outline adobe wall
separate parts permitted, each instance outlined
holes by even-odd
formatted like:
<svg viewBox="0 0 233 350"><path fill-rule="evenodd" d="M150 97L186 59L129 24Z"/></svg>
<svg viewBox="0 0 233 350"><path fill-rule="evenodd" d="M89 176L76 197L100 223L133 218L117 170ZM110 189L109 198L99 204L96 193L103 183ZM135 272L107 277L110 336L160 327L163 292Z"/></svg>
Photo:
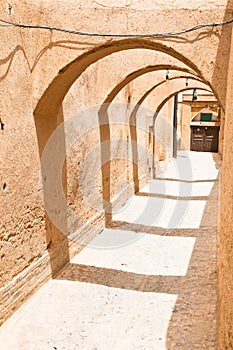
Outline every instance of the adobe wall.
<svg viewBox="0 0 233 350"><path fill-rule="evenodd" d="M223 164L221 178L221 195L220 218L220 228L219 251L219 299L220 303L219 338L219 349L222 350L233 348L233 330L232 326L233 322L233 253L233 241L232 237L233 217L233 174L232 167L233 137L232 139L233 129L232 111L233 91L233 82L232 78L233 74L233 44L231 39L231 58L229 61L229 65L227 89L226 107L224 133Z"/></svg>
<svg viewBox="0 0 233 350"><path fill-rule="evenodd" d="M76 113L95 105L99 105L114 94L113 89L119 84L119 89L130 80L129 75L133 72L151 65L165 64L190 70L190 74L196 74L205 82L211 86L225 108L226 76L229 60L229 48L230 26L222 28L203 29L180 37L161 39L123 39L80 36L53 31L7 27L1 27L0 78L0 116L4 125L4 130L0 130L1 168L1 242L0 253L4 268L1 272L0 281L0 293L6 309L0 318L5 319L37 287L69 261L69 242L53 225L46 215L43 203L42 179L40 173L40 157L49 137L60 123ZM29 24L38 24L84 31L104 33L151 33L173 31L194 26L198 23L206 23L228 19L232 14L232 4L226 1L197 0L186 2L175 0L165 4L162 0L154 2L147 0L120 1L118 6L114 8L111 0L89 1L24 1L12 0L10 9L6 0L1 0L0 5L0 17L6 20ZM67 187L68 197L85 219L90 219L93 214L92 208L88 208L80 202L77 192L77 182L73 175L77 164L99 141L95 132L71 150L67 158L68 175L64 166L63 186ZM119 93L118 99L127 105L132 91L132 84ZM65 153L65 138L57 150ZM119 175L119 168L113 176L113 186ZM19 297L10 299L6 297L13 292ZM19 280L23 284L17 293Z"/></svg>

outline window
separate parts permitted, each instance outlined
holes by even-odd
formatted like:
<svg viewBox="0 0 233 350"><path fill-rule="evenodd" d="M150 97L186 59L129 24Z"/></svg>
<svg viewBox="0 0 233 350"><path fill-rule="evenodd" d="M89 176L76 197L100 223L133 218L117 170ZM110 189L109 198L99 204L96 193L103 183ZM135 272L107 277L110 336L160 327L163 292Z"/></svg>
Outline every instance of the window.
<svg viewBox="0 0 233 350"><path fill-rule="evenodd" d="M212 120L212 113L201 113L201 116L200 121L207 122L211 122Z"/></svg>

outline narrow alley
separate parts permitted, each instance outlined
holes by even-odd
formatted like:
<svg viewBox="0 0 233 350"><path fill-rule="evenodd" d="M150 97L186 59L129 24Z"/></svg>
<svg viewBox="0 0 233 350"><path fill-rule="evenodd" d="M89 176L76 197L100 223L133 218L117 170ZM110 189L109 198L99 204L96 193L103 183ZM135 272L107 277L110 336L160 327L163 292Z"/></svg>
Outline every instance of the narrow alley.
<svg viewBox="0 0 233 350"><path fill-rule="evenodd" d="M177 159L163 164L163 171L157 171L156 179L152 180L125 204L121 210L113 215L111 227L105 229L78 254L71 261L59 274L56 279L50 280L4 323L0 331L0 348L6 350L54 350L98 350L142 350L203 349L216 350L217 324L217 259L219 184L218 183L220 162L218 154L187 151L179 151Z"/></svg>

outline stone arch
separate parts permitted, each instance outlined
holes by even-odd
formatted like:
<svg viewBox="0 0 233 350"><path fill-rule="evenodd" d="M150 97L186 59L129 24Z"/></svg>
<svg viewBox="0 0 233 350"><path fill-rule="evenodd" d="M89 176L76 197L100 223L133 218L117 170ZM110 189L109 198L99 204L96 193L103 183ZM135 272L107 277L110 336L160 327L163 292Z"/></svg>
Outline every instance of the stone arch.
<svg viewBox="0 0 233 350"><path fill-rule="evenodd" d="M35 117L42 117L44 113L52 112L53 110L58 112L60 104L70 87L79 77L85 70L90 65L107 56L120 51L125 51L131 49L145 49L157 51L165 53L179 60L195 71L199 77L205 80L203 75L196 65L187 58L172 48L151 40L139 39L126 39L124 40L112 41L104 45L96 47L93 49L83 54L60 70L57 76L53 80L48 87L39 101L35 109Z"/></svg>
<svg viewBox="0 0 233 350"><path fill-rule="evenodd" d="M157 88L161 85L167 82L165 81L167 80L163 80L152 87L143 95L142 96L135 106L130 116L130 122L129 120L130 128L130 132L132 143L132 149L133 169L133 173L134 191L136 194L139 190L138 168L138 160L137 139L137 127L136 123L137 113L145 99ZM177 77L173 77L168 80L172 81L173 80L190 78L190 76L179 76ZM191 77L192 80L197 81L202 83L202 82L199 78L195 77ZM153 159L155 155L154 152L154 143L153 145ZM154 130L154 126L155 120L153 120L153 128ZM158 112L158 114L162 107L162 105Z"/></svg>
<svg viewBox="0 0 233 350"><path fill-rule="evenodd" d="M63 118L62 102L65 96L72 85L90 65L107 56L120 51L125 51L131 49L147 49L165 53L179 60L186 65L196 73L198 77L208 84L202 73L193 62L172 48L160 43L151 40L139 39L127 39L123 40L113 41L97 47L83 54L60 70L58 74L50 84L38 102L34 111L34 117L37 135L39 152L41 157L47 141L58 125L62 124L64 117ZM49 249L52 271L54 275L63 265L69 261L69 257L68 240L53 224L47 217L47 244ZM65 133L64 131L59 143L54 153L54 160L56 157L56 153L65 154ZM105 139L109 137L108 131L104 125L100 132L105 135ZM63 214L65 221L67 216L67 208L58 208ZM64 192L66 192L66 171L65 169L63 180ZM47 181L43 176L43 169L41 169L42 173L42 180ZM46 202L46 194L44 191L44 197Z"/></svg>
<svg viewBox="0 0 233 350"><path fill-rule="evenodd" d="M195 88L193 87L187 87L182 89L175 91L177 92L174 92L165 98L157 108L155 113L154 116L154 121L155 119L162 108L170 98L174 97L175 95L181 92L188 91L188 90L192 90ZM213 92L211 90L207 88L205 89L206 88L201 88L201 90L209 92Z"/></svg>
<svg viewBox="0 0 233 350"><path fill-rule="evenodd" d="M153 118L153 131L155 126L155 121L160 112L163 107L168 101L170 99L179 93L182 92L195 89L194 88L194 86L192 87L187 87L176 91L169 95L160 103L155 112ZM153 142L152 159L152 169L154 169L155 153L155 144L154 139L153 137ZM205 91L212 92L211 89L205 88L201 88L201 90ZM154 173L153 176L154 178Z"/></svg>
<svg viewBox="0 0 233 350"><path fill-rule="evenodd" d="M203 75L196 65L183 55L172 48L160 43L151 40L139 39L123 39L125 40L110 41L112 42L97 47L83 54L79 57L62 68L43 94L36 106L34 112L34 116L37 132L39 151L41 155L48 139L56 127L63 121L62 102L64 98L71 86L89 66L101 59L114 53L131 49L146 49L165 53L179 60L186 65L198 75L202 80L208 84Z"/></svg>
<svg viewBox="0 0 233 350"><path fill-rule="evenodd" d="M119 92L128 84L132 81L141 76L148 73L157 71L161 70L165 70L168 69L172 71L177 71L187 73L191 75L196 76L195 72L187 68L184 68L173 65L151 65L153 66L148 66L140 69L130 74L113 89L108 95L104 101L102 105L111 103Z"/></svg>
<svg viewBox="0 0 233 350"><path fill-rule="evenodd" d="M105 146L110 140L110 130L108 113L108 109L114 99L117 95L127 84L145 74L156 71L169 69L171 71L176 71L185 73L190 74L189 78L191 78L194 74L193 78L201 82L201 80L195 73L195 72L187 68L181 67L174 65L154 65L145 67L131 73L123 80L109 93L103 102L99 110L100 137L101 143L101 151L102 159L110 159L110 149ZM105 210L108 214L106 214L106 226L111 222L111 214L109 214L111 211L110 198L110 194L111 188L110 180L106 181L106 179L110 179L111 167L110 162L106 163L102 160L102 181L103 197L103 201L107 207ZM138 187L136 177L138 180L137 171L137 165L136 156L137 152L134 148L136 147L137 143L136 129L134 130L133 114L131 114L130 124L130 128L131 140L133 140L132 146L133 164L133 174L135 190L136 192ZM145 94L145 98L158 86L164 82L164 80L155 86ZM135 117L137 112L137 104L135 110ZM173 81L173 78L169 79Z"/></svg>

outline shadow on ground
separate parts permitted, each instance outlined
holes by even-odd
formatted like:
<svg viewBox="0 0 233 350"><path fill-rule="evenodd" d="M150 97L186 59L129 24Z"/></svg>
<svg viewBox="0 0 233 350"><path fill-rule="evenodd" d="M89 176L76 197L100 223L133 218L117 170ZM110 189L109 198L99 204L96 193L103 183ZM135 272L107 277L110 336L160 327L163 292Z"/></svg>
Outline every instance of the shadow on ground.
<svg viewBox="0 0 233 350"><path fill-rule="evenodd" d="M102 267L91 266L83 264L69 263L57 277L57 279L62 280L78 281L88 283L129 290L144 292L174 294L178 296L167 330L167 349L216 349L217 326L216 322L217 292L217 274L216 270L217 266L217 256L218 214L218 197L219 187L218 180L216 180L207 201L199 229L167 229L119 221L113 221L111 225L111 229L118 229L125 231L143 232L149 235L156 235L186 237L195 237L196 239L194 248L186 276L163 276L142 274ZM215 159L217 169L220 167L217 156Z"/></svg>

